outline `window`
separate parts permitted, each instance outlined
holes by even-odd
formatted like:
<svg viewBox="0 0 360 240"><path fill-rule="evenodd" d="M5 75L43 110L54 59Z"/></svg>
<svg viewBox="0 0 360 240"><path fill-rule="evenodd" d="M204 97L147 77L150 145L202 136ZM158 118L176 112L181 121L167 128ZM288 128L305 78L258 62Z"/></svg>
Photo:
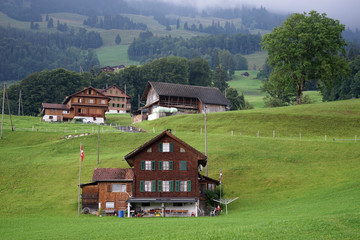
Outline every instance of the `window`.
<svg viewBox="0 0 360 240"><path fill-rule="evenodd" d="M151 170L152 165L151 161L145 161L145 170Z"/></svg>
<svg viewBox="0 0 360 240"><path fill-rule="evenodd" d="M116 89L116 94L118 94L118 91Z"/></svg>
<svg viewBox="0 0 360 240"><path fill-rule="evenodd" d="M180 170L187 170L187 161L180 161Z"/></svg>
<svg viewBox="0 0 360 240"><path fill-rule="evenodd" d="M191 192L191 180L186 180L188 181L175 181L175 191L177 192L181 191L179 192Z"/></svg>
<svg viewBox="0 0 360 240"><path fill-rule="evenodd" d="M180 152L186 152L184 148L180 148Z"/></svg>
<svg viewBox="0 0 360 240"><path fill-rule="evenodd" d="M78 108L78 113L81 113L82 112L81 108Z"/></svg>
<svg viewBox="0 0 360 240"><path fill-rule="evenodd" d="M106 104L105 101L106 100L101 100L101 104Z"/></svg>
<svg viewBox="0 0 360 240"><path fill-rule="evenodd" d="M49 116L49 119L53 119L53 116Z"/></svg>
<svg viewBox="0 0 360 240"><path fill-rule="evenodd" d="M163 170L169 170L169 161L163 161Z"/></svg>
<svg viewBox="0 0 360 240"><path fill-rule="evenodd" d="M112 187L112 192L126 192L126 184L113 184Z"/></svg>
<svg viewBox="0 0 360 240"><path fill-rule="evenodd" d="M113 102L112 107L115 107L115 104Z"/></svg>
<svg viewBox="0 0 360 240"><path fill-rule="evenodd" d="M145 192L151 192L152 190L152 181L145 181Z"/></svg>
<svg viewBox="0 0 360 240"><path fill-rule="evenodd" d="M160 161L158 162L159 170L173 170L173 161Z"/></svg>
<svg viewBox="0 0 360 240"><path fill-rule="evenodd" d="M210 183L208 185L208 190L213 190L211 191L215 190L216 186L214 185L216 184Z"/></svg>
<svg viewBox="0 0 360 240"><path fill-rule="evenodd" d="M65 114L69 114L69 111L67 110L63 110L62 113Z"/></svg>
<svg viewBox="0 0 360 240"><path fill-rule="evenodd" d="M117 107L119 107L119 104L117 104Z"/></svg>
<svg viewBox="0 0 360 240"><path fill-rule="evenodd" d="M173 152L173 143L159 143L159 152Z"/></svg>
<svg viewBox="0 0 360 240"><path fill-rule="evenodd" d="M89 99L89 103L94 103L94 99Z"/></svg>
<svg viewBox="0 0 360 240"><path fill-rule="evenodd" d="M115 97L113 97L113 101L115 101Z"/></svg>
<svg viewBox="0 0 360 240"><path fill-rule="evenodd" d="M170 181L162 181L162 192L170 192Z"/></svg>
<svg viewBox="0 0 360 240"><path fill-rule="evenodd" d="M110 94L112 94L112 90L110 90Z"/></svg>
<svg viewBox="0 0 360 240"><path fill-rule="evenodd" d="M118 96L117 101L120 101L120 98Z"/></svg>
<svg viewBox="0 0 360 240"><path fill-rule="evenodd" d="M89 89L88 94L92 94L92 90L90 90Z"/></svg>
<svg viewBox="0 0 360 240"><path fill-rule="evenodd" d="M186 192L187 190L187 181L180 181L180 192Z"/></svg>
<svg viewBox="0 0 360 240"><path fill-rule="evenodd" d="M147 152L152 152L152 148L151 147L147 149Z"/></svg>
<svg viewBox="0 0 360 240"><path fill-rule="evenodd" d="M78 103L81 103L82 102L82 98L78 98Z"/></svg>
<svg viewBox="0 0 360 240"><path fill-rule="evenodd" d="M105 208L110 208L110 209L114 208L114 202L106 202Z"/></svg>

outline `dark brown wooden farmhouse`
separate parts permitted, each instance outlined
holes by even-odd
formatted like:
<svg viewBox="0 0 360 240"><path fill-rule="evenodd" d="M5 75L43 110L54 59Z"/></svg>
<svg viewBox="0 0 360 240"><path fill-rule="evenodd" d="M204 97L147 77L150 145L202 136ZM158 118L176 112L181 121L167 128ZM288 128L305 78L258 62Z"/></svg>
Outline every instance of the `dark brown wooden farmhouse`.
<svg viewBox="0 0 360 240"><path fill-rule="evenodd" d="M159 82L148 82L148 83L141 98L142 101L146 101L146 105L139 110L139 117L135 119L135 122L146 120L151 120L171 115L178 114L200 113L204 113L206 108L206 113L227 111L230 107L230 103L218 88L197 86L178 84Z"/></svg>
<svg viewBox="0 0 360 240"><path fill-rule="evenodd" d="M42 109L41 113L44 121L70 121L73 119L81 119L85 122L100 123L105 123L105 113L108 109L108 106L110 98L99 91L99 90L92 87L88 87L84 89L71 95L66 97L63 103L64 104L42 103Z"/></svg>
<svg viewBox="0 0 360 240"><path fill-rule="evenodd" d="M127 195L127 212L129 217L134 215L149 216L198 216L198 214L205 210L205 191L209 189L213 190L219 182L208 177L202 176L199 172L200 166L206 166L207 162L207 157L202 153L167 131L165 131L160 134L131 152L124 157L133 173L133 177L131 180L126 177L127 184L126 189ZM88 200L84 198L89 191L95 192L90 188L98 188L98 202L107 212L122 210L124 209L124 199L119 203L111 192L111 184L118 184L122 181L125 181L124 177L113 177L106 179L103 175L99 178L95 177L95 172L100 171L99 169L95 169L93 183L83 184L83 208L89 205L84 205ZM106 172L111 170L101 170ZM126 197L124 193L121 197Z"/></svg>

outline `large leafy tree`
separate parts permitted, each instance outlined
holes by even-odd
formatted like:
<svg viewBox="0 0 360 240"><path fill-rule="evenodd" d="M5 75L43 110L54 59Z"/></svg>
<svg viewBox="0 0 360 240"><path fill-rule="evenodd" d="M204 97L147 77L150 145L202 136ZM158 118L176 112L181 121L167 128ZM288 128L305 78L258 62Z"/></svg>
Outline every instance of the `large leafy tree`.
<svg viewBox="0 0 360 240"><path fill-rule="evenodd" d="M272 84L280 87L285 86L297 96L297 104L302 104L302 93L306 82L310 80L316 80L318 86L321 90L324 86L328 87L334 82L333 80L338 78L347 72L348 68L346 61L344 57L346 44L341 32L345 30L345 26L339 23L339 21L326 17L326 14L320 14L312 10L309 14L304 13L302 14L297 13L290 15L282 25L274 29L272 33L267 34L263 37L262 46L268 53L268 64L275 69L270 76L269 82L277 82L282 84Z"/></svg>

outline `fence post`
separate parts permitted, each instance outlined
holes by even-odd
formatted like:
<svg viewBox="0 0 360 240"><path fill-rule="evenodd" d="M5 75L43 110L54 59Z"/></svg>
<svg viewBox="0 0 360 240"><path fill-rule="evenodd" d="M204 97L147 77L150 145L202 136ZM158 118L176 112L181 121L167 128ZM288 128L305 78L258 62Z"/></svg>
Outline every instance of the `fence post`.
<svg viewBox="0 0 360 240"><path fill-rule="evenodd" d="M34 126L32 126L32 131L34 131Z"/></svg>
<svg viewBox="0 0 360 240"><path fill-rule="evenodd" d="M202 136L202 127L200 133Z"/></svg>
<svg viewBox="0 0 360 240"><path fill-rule="evenodd" d="M240 131L240 136L242 136L242 133Z"/></svg>
<svg viewBox="0 0 360 240"><path fill-rule="evenodd" d="M155 128L153 126L153 133L155 133Z"/></svg>
<svg viewBox="0 0 360 240"><path fill-rule="evenodd" d="M325 143L327 140L327 136L325 134Z"/></svg>
<svg viewBox="0 0 360 240"><path fill-rule="evenodd" d="M77 130L75 130L75 133L77 133Z"/></svg>
<svg viewBox="0 0 360 240"><path fill-rule="evenodd" d="M233 136L233 131L232 129L231 136Z"/></svg>
<svg viewBox="0 0 360 240"><path fill-rule="evenodd" d="M67 128L66 126L64 132L66 133L67 132Z"/></svg>
<svg viewBox="0 0 360 240"><path fill-rule="evenodd" d="M259 129L257 132L257 137L259 137Z"/></svg>
<svg viewBox="0 0 360 240"><path fill-rule="evenodd" d="M273 138L275 138L275 130L273 130Z"/></svg>
<svg viewBox="0 0 360 240"><path fill-rule="evenodd" d="M355 144L357 141L357 135L355 135Z"/></svg>
<svg viewBox="0 0 360 240"><path fill-rule="evenodd" d="M299 134L300 138L300 142L302 138L302 137L301 133Z"/></svg>

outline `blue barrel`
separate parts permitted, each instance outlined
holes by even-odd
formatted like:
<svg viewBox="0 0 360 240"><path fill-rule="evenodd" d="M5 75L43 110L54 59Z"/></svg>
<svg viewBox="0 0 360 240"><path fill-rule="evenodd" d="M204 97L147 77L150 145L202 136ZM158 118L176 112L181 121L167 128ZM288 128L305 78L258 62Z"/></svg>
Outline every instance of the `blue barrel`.
<svg viewBox="0 0 360 240"><path fill-rule="evenodd" d="M119 218L123 218L124 216L124 211L120 210L119 209L118 214Z"/></svg>

